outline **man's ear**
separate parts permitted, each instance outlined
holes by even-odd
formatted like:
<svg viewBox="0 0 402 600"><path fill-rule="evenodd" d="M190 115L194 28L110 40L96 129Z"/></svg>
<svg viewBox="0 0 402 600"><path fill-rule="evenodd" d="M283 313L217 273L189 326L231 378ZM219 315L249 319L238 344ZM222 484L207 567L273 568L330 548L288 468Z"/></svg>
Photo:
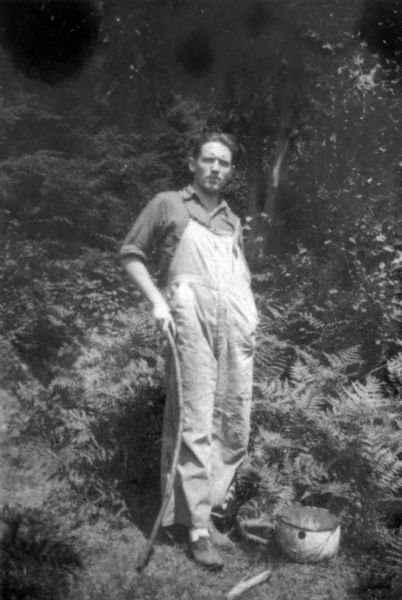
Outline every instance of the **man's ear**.
<svg viewBox="0 0 402 600"><path fill-rule="evenodd" d="M194 157L190 157L188 162L189 168L191 172L195 172L195 159Z"/></svg>

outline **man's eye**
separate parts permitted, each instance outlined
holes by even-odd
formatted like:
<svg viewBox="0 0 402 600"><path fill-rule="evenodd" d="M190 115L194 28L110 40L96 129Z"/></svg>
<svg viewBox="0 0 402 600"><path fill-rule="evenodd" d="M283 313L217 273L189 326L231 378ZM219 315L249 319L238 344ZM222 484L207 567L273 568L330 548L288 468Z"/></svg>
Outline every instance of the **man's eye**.
<svg viewBox="0 0 402 600"><path fill-rule="evenodd" d="M220 166L223 167L227 168L230 167L230 163L226 161L213 158L203 158L202 161L205 164L213 164L217 160Z"/></svg>

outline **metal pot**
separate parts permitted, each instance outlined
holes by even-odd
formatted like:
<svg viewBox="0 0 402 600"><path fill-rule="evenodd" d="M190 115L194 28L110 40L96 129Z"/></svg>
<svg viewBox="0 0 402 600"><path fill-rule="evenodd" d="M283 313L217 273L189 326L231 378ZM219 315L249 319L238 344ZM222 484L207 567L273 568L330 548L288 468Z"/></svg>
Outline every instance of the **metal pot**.
<svg viewBox="0 0 402 600"><path fill-rule="evenodd" d="M338 552L340 537L340 526L338 518L325 509L313 507L300 506L286 507L276 518L275 531L276 539L280 547L286 555L298 562L318 562L323 559L332 557Z"/></svg>

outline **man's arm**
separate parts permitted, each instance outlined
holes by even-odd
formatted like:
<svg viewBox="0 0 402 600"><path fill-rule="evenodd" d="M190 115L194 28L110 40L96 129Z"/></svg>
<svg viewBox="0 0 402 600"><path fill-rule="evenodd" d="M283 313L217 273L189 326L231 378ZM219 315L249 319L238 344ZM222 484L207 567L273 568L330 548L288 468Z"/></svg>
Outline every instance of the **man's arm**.
<svg viewBox="0 0 402 600"><path fill-rule="evenodd" d="M122 264L130 279L152 305L153 315L157 328L166 332L170 326L174 334L175 331L174 323L169 306L161 293L154 283L146 266L141 260L131 257L122 258Z"/></svg>

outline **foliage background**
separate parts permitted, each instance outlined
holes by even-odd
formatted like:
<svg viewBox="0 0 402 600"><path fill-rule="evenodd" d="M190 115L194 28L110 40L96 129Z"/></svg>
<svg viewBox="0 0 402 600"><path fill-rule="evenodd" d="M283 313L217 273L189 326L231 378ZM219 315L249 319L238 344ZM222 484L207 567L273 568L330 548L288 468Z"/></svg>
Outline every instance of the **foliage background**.
<svg viewBox="0 0 402 600"><path fill-rule="evenodd" d="M400 593L402 438L401 266L402 262L400 48L402 14L398 2L388 1L263 2L98 2L33 2L2 5L0 121L0 218L1 242L0 287L2 451L4 458L3 537L5 597L11 597L22 572L15 566L41 556L44 580L51 579L49 555L72 585L80 568L75 552L85 553L85 535L96 549L106 525L115 531L131 522L146 529L157 501L160 430L163 406L163 345L154 333L147 306L124 279L116 254L130 223L155 192L187 183L186 158L193 135L211 127L234 132L242 145L236 172L226 194L234 210L241 216L261 319L257 350L252 437L249 458L240 472L227 523L230 528L247 500L261 514L273 515L288 501L325 505L343 516L348 547L386 559L381 580L389 597ZM16 44L15 26L31 26L31 47ZM62 531L53 535L43 524L49 514L61 524ZM78 36L70 47L63 38L70 23L77 27ZM106 593L103 589L79 588L82 597ZM32 531L45 531L30 548L25 544ZM50 55L35 34L53 40ZM60 598L71 588L47 587ZM86 10L85 19L77 22L77 10ZM8 554L11 544L23 554ZM116 582L117 590L134 583Z"/></svg>

